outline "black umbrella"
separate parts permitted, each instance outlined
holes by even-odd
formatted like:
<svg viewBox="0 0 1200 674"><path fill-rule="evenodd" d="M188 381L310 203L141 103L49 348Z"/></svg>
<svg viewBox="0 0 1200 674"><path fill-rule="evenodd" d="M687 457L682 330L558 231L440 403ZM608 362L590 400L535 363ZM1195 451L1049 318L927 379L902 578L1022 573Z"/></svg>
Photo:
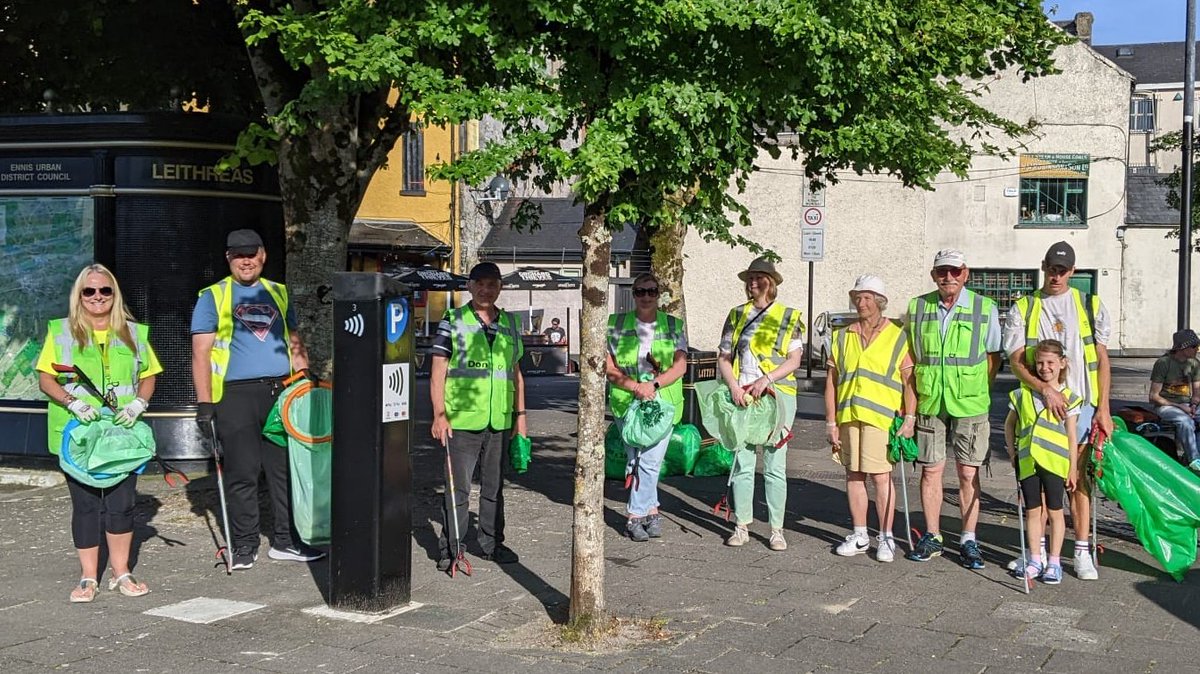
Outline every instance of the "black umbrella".
<svg viewBox="0 0 1200 674"><path fill-rule="evenodd" d="M532 290L569 290L581 288L581 280L542 269L529 267L522 267L502 277L502 290L519 290L523 289L529 291L529 314L530 328L532 331Z"/></svg>
<svg viewBox="0 0 1200 674"><path fill-rule="evenodd" d="M429 266L423 266L398 275L394 278L415 290L452 292L460 290L466 290L468 278L454 273ZM429 302L426 298L425 307L425 334L429 335Z"/></svg>

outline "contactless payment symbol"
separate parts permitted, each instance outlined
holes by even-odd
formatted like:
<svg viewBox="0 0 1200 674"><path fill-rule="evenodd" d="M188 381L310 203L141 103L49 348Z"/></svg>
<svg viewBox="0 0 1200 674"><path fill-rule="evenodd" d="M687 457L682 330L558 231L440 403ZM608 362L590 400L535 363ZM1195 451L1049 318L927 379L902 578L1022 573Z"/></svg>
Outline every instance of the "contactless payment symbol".
<svg viewBox="0 0 1200 674"><path fill-rule="evenodd" d="M396 343L404 333L406 329L409 317L408 301L404 298L399 298L388 302L385 313L386 329L386 338L389 343Z"/></svg>

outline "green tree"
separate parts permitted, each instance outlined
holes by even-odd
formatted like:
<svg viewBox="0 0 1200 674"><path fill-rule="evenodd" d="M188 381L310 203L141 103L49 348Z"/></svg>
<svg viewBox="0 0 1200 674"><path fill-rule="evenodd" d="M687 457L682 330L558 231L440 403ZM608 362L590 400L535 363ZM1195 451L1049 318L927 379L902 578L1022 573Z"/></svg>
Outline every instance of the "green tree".
<svg viewBox="0 0 1200 674"><path fill-rule="evenodd" d="M514 110L497 113L509 124L509 138L466 159L462 166L493 167L509 164L512 175L545 185L568 180L586 209L580 233L584 252L584 275L578 449L575 477L571 620L586 626L605 613L602 496L605 336L611 231L635 222L652 227L677 221L709 238L759 249L736 229L749 219L734 195L747 183L760 149L778 155L780 133L795 133L794 155L803 156L807 175L836 183L836 170L890 174L908 186L929 188L932 177L944 169L963 175L976 152L1004 152L1003 139L1021 134L1025 128L978 105L982 88L971 83L1008 68L1030 77L1053 72L1052 50L1069 39L1046 20L1037 4L1016 0L938 0L916 3L893 0L767 0L733 3L722 0L581 0L571 4L543 1L530 6L541 17L555 74L552 103L537 121Z"/></svg>
<svg viewBox="0 0 1200 674"><path fill-rule="evenodd" d="M1193 138L1192 174L1193 178L1192 195L1192 251L1200 251L1200 235L1195 224L1200 222L1200 187L1197 183L1196 176L1197 160L1200 156L1200 136ZM1166 199L1168 205L1178 211L1182 211L1182 169L1177 167L1171 173L1156 182L1168 188ZM1149 149L1153 152L1161 152L1169 154L1182 153L1183 137L1181 130L1165 134L1155 141ZM1180 237L1180 228L1176 227L1167 236L1176 238Z"/></svg>

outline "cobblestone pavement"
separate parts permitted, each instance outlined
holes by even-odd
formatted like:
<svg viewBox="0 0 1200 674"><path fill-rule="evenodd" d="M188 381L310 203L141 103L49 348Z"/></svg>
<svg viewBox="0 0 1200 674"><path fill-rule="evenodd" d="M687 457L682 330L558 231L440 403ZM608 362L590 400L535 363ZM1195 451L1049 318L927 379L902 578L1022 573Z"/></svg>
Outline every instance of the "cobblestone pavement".
<svg viewBox="0 0 1200 674"><path fill-rule="evenodd" d="M576 383L572 378L532 380L530 426L536 452L528 474L513 476L506 491L507 542L522 555L520 563L504 567L474 559L475 575L451 580L433 568L441 456L427 440L427 425L416 429L412 597L420 607L368 625L309 612L322 606L327 565L270 561L264 555L253 569L228 577L212 564L215 497L213 477L195 477L186 489L170 489L154 475L140 481L136 572L154 591L136 600L103 590L90 606L66 602L78 569L70 542L68 496L64 486L0 490L0 672L204 672L234 670L285 672L826 672L1193 672L1200 632L1200 573L1176 584L1158 570L1114 505L1101 503L1101 580L1082 583L1068 570L1062 586L1036 586L1028 596L1001 569L1017 552L1015 484L1002 463L985 479L980 534L989 565L978 572L957 565L957 488L948 482L943 519L947 555L927 563L836 557L831 549L849 531L842 472L828 457L816 395L804 394L789 457L788 551L772 553L766 546L765 504L758 502L751 542L738 550L721 545L730 525L710 511L724 489L725 478L667 478L661 487L666 529L663 539L638 544L621 537L623 491L616 482L606 483L606 588L612 611L665 623L664 639L631 640L600 653L577 653L554 642L552 622L564 616L569 589ZM1120 364L1114 397L1140 400L1149 360ZM177 610L193 621L198 597L234 615L199 624L167 616ZM920 509L916 477L909 471L908 488L914 513Z"/></svg>

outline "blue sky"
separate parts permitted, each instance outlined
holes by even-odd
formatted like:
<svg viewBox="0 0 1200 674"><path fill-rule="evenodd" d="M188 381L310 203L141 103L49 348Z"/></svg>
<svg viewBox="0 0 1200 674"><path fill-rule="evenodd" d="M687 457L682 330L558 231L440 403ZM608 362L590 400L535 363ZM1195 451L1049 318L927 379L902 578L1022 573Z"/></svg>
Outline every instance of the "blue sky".
<svg viewBox="0 0 1200 674"><path fill-rule="evenodd" d="M1077 12L1090 11L1095 17L1093 32L1093 44L1129 44L1154 42L1183 41L1185 36L1186 0L1043 0L1043 8L1049 13L1052 7L1058 6L1058 11L1054 16L1054 20L1070 20Z"/></svg>

